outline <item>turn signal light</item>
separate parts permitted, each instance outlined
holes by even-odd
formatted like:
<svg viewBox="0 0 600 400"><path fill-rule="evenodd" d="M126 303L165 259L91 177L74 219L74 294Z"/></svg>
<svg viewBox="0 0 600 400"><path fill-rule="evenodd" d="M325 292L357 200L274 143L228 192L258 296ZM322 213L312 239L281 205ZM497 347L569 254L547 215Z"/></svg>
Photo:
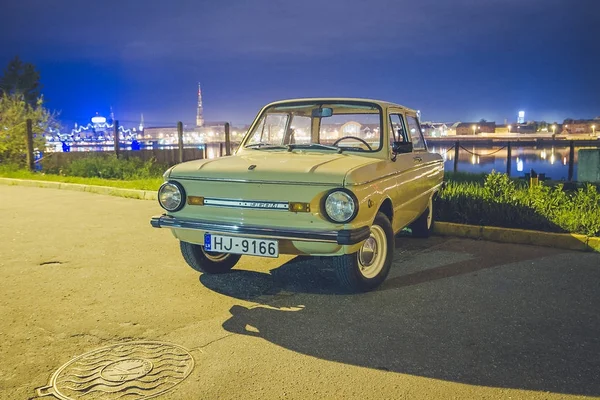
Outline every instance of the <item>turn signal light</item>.
<svg viewBox="0 0 600 400"><path fill-rule="evenodd" d="M310 212L310 203L309 203L290 202L292 203L289 203L289 211L294 212Z"/></svg>
<svg viewBox="0 0 600 400"><path fill-rule="evenodd" d="M194 196L188 196L187 201L188 205L200 205L200 206L204 205L204 197Z"/></svg>

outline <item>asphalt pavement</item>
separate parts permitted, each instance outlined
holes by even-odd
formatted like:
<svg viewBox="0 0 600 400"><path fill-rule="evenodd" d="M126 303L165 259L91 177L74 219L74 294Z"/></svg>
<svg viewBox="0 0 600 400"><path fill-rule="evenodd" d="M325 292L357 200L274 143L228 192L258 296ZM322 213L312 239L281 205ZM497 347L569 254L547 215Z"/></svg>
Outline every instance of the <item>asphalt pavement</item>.
<svg viewBox="0 0 600 400"><path fill-rule="evenodd" d="M180 255L178 243L168 230L150 228L149 219L162 211L155 201L128 199L82 192L0 185L0 399L34 399L38 388L52 386L68 399L134 399L156 394L162 399L450 399L562 399L600 397L600 254L442 237L426 239L397 238L394 264L386 283L374 293L343 295L326 260L284 256L273 260L246 256L230 274L203 276L187 266ZM145 350L161 353L125 357L125 346L108 351L109 346L137 344L150 341ZM160 354L169 352L175 373L161 372ZM75 373L84 359L91 374ZM127 377L125 369L136 373Z"/></svg>

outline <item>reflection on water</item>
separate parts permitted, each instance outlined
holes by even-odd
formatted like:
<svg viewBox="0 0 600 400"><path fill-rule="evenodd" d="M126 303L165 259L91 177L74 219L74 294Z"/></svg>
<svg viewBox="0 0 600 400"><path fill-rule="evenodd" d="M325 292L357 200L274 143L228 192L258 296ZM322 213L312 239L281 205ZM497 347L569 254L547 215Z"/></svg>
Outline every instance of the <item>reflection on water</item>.
<svg viewBox="0 0 600 400"><path fill-rule="evenodd" d="M568 144L564 146L552 146L544 147L540 146L518 147L513 143L511 150L511 175L517 177L534 170L538 173L544 173L546 177L555 180L568 180L569 149ZM458 157L458 172L488 173L494 170L502 173L507 171L507 155L508 151L505 146L460 146ZM444 158L446 171L453 171L455 154L454 146L442 145L430 145L429 150L440 154ZM575 146L574 159L573 180L577 177L578 150L586 148L597 148L590 146Z"/></svg>

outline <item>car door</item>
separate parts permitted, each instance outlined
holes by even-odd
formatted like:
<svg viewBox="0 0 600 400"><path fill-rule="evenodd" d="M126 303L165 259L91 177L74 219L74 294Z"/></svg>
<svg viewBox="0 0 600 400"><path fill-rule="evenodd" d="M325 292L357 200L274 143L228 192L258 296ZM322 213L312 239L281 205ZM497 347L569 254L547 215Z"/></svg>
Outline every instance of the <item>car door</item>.
<svg viewBox="0 0 600 400"><path fill-rule="evenodd" d="M394 221L393 225L394 231L400 230L418 217L421 204L416 202L419 194L418 172L415 166L415 154L411 149L406 149L401 153L395 153L391 151L390 160L396 172L394 186L392 190L392 200L394 207ZM392 149L394 141L402 143L410 143L411 139L407 131L407 127L405 121L405 115L404 110L390 109L388 121L389 127L390 149Z"/></svg>
<svg viewBox="0 0 600 400"><path fill-rule="evenodd" d="M417 115L411 111L406 113L407 132L413 144L413 152L412 156L413 164L416 174L420 177L415 182L414 192L419 216L427 207L433 190L443 177L443 161L439 154L428 152L427 144L424 138Z"/></svg>

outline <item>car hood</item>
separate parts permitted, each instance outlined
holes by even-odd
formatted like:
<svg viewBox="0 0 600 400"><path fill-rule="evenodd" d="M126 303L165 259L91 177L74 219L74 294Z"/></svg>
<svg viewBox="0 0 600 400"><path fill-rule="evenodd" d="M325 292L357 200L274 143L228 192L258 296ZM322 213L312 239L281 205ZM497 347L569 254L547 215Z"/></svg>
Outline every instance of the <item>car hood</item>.
<svg viewBox="0 0 600 400"><path fill-rule="evenodd" d="M249 153L206 160L197 160L179 164L172 168L169 177L175 179L180 178L203 179L231 181L257 181L291 183L317 183L337 185L343 185L347 173L359 167L377 162L381 160L348 153L337 154L313 152L309 153L301 152L280 152L257 150Z"/></svg>

